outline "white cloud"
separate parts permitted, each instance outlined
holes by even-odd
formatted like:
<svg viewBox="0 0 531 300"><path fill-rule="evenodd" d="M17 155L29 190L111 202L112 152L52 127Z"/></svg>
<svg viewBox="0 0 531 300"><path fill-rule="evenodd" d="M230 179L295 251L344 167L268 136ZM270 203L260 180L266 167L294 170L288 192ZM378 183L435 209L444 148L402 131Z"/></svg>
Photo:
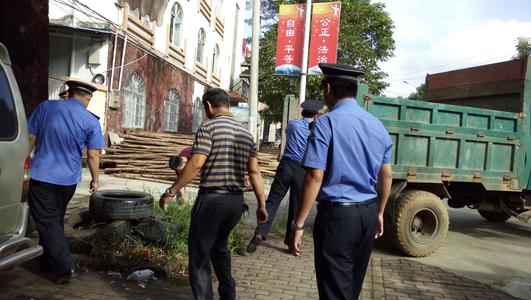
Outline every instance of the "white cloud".
<svg viewBox="0 0 531 300"><path fill-rule="evenodd" d="M455 0L443 1L430 1L412 0L410 1L386 1L387 9L395 23L395 38L397 45L395 56L388 61L381 64L381 68L390 75L387 81L391 84L384 93L392 97L409 95L419 85L424 82L426 73L435 73L462 68L508 60L515 54L515 41L518 36L531 36L531 15L525 20L501 20L484 16L472 16L470 4Z"/></svg>

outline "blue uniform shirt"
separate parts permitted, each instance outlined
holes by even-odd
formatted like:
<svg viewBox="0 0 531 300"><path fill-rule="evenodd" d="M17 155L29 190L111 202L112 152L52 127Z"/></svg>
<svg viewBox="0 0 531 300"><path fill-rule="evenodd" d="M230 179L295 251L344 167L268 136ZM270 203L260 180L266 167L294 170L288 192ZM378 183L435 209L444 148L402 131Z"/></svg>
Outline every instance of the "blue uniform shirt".
<svg viewBox="0 0 531 300"><path fill-rule="evenodd" d="M283 156L296 161L301 162L307 146L308 137L310 133L310 124L313 120L308 118L302 118L304 119L291 120L288 124L286 128L286 134L287 138Z"/></svg>
<svg viewBox="0 0 531 300"><path fill-rule="evenodd" d="M82 151L85 146L90 150L104 148L103 138L99 122L85 107L80 100L72 98L60 101L49 100L41 103L31 115L28 121L28 127L29 133L37 137L35 153L31 163L30 178L40 181L60 185L73 185L81 181L81 165Z"/></svg>
<svg viewBox="0 0 531 300"><path fill-rule="evenodd" d="M310 135L307 149L302 163L304 167L323 170L324 174L323 182L317 200L321 201L344 202L362 202L377 197L375 185L381 165L391 163L392 142L388 133L382 123L376 118L358 105L354 99L346 99L335 105L331 111L318 119Z"/></svg>

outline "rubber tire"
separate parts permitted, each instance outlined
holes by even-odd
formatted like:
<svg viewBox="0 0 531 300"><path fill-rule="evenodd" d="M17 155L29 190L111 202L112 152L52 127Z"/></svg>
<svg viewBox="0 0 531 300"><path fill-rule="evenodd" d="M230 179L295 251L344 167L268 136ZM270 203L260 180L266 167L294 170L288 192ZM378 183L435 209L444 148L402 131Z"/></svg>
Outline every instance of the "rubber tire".
<svg viewBox="0 0 531 300"><path fill-rule="evenodd" d="M89 209L95 219L114 220L138 220L150 217L152 215L153 205L153 197L147 193L133 191L113 190L109 190L105 191L99 191L91 195Z"/></svg>
<svg viewBox="0 0 531 300"><path fill-rule="evenodd" d="M504 212L496 212L490 211L478 210L479 214L484 218L490 222L492 222L501 223L506 221L511 217L508 213Z"/></svg>
<svg viewBox="0 0 531 300"><path fill-rule="evenodd" d="M184 227L180 224L168 222L157 220L153 218L150 218L145 220L141 223L136 226L135 231L138 235L148 242L160 243L164 243L167 241L176 239L181 232L183 231Z"/></svg>
<svg viewBox="0 0 531 300"><path fill-rule="evenodd" d="M422 257L429 256L444 244L449 225L449 218L447 209L440 198L434 194L426 191L416 190L408 190L400 194L396 200L395 213L393 224L391 231L391 239L393 240L395 247L408 256L417 257ZM435 226L433 238L428 242L424 243L420 243L414 240L411 233L411 222L415 215L423 210L427 212L431 212L431 214L437 222L437 226Z"/></svg>

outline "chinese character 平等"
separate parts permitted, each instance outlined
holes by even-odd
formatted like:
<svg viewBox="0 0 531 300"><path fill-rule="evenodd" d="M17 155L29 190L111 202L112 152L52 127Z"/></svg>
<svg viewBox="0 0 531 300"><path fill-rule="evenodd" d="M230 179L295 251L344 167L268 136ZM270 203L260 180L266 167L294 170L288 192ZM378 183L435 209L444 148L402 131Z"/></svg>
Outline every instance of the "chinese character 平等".
<svg viewBox="0 0 531 300"><path fill-rule="evenodd" d="M291 54L289 53L295 50L293 46L294 45L289 44L285 46L284 50L287 51L288 54Z"/></svg>
<svg viewBox="0 0 531 300"><path fill-rule="evenodd" d="M290 64L294 59L292 55L288 54L289 55L285 55L284 58L285 63Z"/></svg>

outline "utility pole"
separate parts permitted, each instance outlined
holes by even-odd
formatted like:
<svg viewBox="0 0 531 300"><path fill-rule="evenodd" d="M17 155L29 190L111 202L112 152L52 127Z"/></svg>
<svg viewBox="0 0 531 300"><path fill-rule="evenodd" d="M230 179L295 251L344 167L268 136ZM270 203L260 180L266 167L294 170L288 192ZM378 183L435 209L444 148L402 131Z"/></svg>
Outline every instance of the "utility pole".
<svg viewBox="0 0 531 300"><path fill-rule="evenodd" d="M311 18L312 4L312 0L307 0L305 15L304 39L303 43L303 47L302 66L300 78L300 90L299 103L305 102L306 84L307 81L308 61L309 44L310 34Z"/></svg>
<svg viewBox="0 0 531 300"><path fill-rule="evenodd" d="M250 106L249 129L255 140L257 147L259 147L258 118L258 82L259 60L259 51L260 25L260 0L253 0L252 27L252 48L251 53L250 86Z"/></svg>

